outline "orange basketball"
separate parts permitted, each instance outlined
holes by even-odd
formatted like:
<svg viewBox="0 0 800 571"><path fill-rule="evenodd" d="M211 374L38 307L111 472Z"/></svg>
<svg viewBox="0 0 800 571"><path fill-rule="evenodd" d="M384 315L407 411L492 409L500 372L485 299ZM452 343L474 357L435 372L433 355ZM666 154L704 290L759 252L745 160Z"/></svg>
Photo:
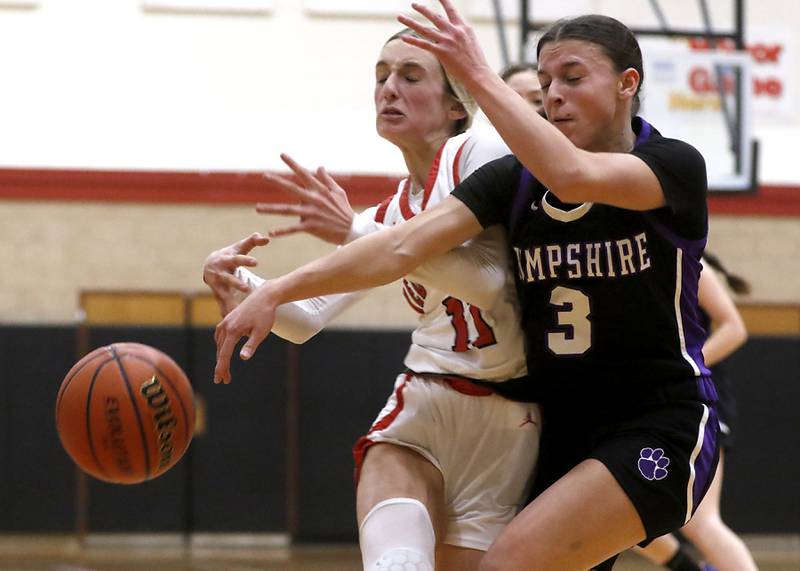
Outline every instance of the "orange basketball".
<svg viewBox="0 0 800 571"><path fill-rule="evenodd" d="M192 437L195 417L192 386L182 370L168 355L152 347L136 343L116 343L92 351L73 366L61 384L56 403L56 426L62 445L73 460L86 472L99 479L113 483L132 484L155 478L177 463L187 449Z"/></svg>

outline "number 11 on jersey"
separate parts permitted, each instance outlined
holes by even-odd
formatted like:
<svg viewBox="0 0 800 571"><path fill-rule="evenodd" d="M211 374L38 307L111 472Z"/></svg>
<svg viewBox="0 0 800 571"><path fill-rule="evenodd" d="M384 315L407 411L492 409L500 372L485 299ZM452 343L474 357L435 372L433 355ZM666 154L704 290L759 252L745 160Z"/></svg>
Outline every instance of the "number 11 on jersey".
<svg viewBox="0 0 800 571"><path fill-rule="evenodd" d="M481 348L493 345L497 343L494 332L491 327L483 318L479 308L465 303L455 297L447 297L442 302L446 309L447 315L451 317L451 323L455 331L455 341L452 348L453 352L465 352L469 350L471 344L473 348ZM469 312L477 333L477 338L470 343L469 336L469 328L466 316L465 305L469 308Z"/></svg>

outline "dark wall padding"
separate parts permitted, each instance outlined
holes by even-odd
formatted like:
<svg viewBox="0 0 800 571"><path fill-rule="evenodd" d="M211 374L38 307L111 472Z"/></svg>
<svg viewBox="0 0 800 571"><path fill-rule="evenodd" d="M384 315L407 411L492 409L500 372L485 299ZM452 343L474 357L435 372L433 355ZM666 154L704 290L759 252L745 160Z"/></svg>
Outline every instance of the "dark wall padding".
<svg viewBox="0 0 800 571"><path fill-rule="evenodd" d="M303 345L300 354L300 389L299 434L300 448L298 505L300 514L296 536L298 540L352 540L356 538L355 492L351 450L357 439L366 433L391 394L396 376L403 371L402 361L407 351L410 337L408 333L362 332L324 332Z"/></svg>
<svg viewBox="0 0 800 571"><path fill-rule="evenodd" d="M800 338L758 337L752 339L726 362L726 368L732 381L738 412L738 420L735 430L735 444L727 456L723 484L722 509L723 517L733 529L745 533L800 533L800 458L797 453L800 449Z"/></svg>
<svg viewBox="0 0 800 571"><path fill-rule="evenodd" d="M55 430L54 413L55 398L62 378L75 361L75 334L73 329L50 327L2 327L0 331L0 515L0 531L60 531L67 527L73 515L74 468L72 463L61 447Z"/></svg>
<svg viewBox="0 0 800 571"><path fill-rule="evenodd" d="M207 433L196 437L186 457L170 472L151 482L133 486L116 486L90 479L89 531L123 531L281 532L293 522L295 539L303 541L353 541L357 536L351 448L358 437L365 433L389 396L409 343L408 332L326 331L301 346L292 346L271 335L249 363L235 360L232 385L212 384L215 351L211 329L93 328L90 348L118 341L139 341L165 350L190 373L196 392L206 404ZM69 532L75 527L75 468L61 447L55 431L53 409L61 379L76 360L76 330L71 327L0 326L0 532ZM731 358L727 368L738 398L739 419L735 446L727 460L722 513L736 531L751 533L800 533L800 454L800 358L800 339L757 337ZM296 518L291 520L287 492L287 378L290 346L295 351L299 449L296 458Z"/></svg>

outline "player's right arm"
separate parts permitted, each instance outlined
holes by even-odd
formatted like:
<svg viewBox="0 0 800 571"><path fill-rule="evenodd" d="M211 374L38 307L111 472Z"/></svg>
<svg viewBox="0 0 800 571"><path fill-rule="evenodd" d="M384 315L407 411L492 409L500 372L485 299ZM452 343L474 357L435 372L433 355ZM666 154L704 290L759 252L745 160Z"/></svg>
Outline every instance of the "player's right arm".
<svg viewBox="0 0 800 571"><path fill-rule="evenodd" d="M272 328L277 307L283 303L335 293L354 291L386 284L406 275L423 262L453 249L481 232L483 227L471 210L462 201L450 196L439 204L404 223L364 237L277 279L268 281L254 292L216 327L215 338L218 348L214 382L230 382L230 361L236 343L243 337L249 338L239 355L248 360Z"/></svg>
<svg viewBox="0 0 800 571"><path fill-rule="evenodd" d="M420 266L407 277L425 286L439 289L475 306L485 308L491 307L507 282L504 268L508 266L501 231L497 228L483 233L468 245L459 247ZM361 290L356 292L329 295L294 301L279 306L276 310L272 332L282 338L296 344L304 343L321 331L336 317L364 297L368 291ZM225 316L248 295L266 281L243 266L239 266L232 271L237 290L225 295L226 302L219 304ZM353 216L350 231L345 242L350 242L362 236L388 228L374 220L377 208L373 207ZM247 289L242 288L240 284L245 284Z"/></svg>

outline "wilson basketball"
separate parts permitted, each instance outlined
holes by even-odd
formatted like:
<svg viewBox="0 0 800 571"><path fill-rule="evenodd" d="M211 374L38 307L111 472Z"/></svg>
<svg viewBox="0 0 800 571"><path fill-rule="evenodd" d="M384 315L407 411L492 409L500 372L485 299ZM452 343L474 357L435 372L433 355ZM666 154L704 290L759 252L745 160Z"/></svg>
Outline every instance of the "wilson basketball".
<svg viewBox="0 0 800 571"><path fill-rule="evenodd" d="M136 343L116 343L92 351L73 366L61 384L56 403L56 426L63 447L78 466L96 478L113 483L132 484L152 479L162 474L178 462L188 447L192 437L195 417L192 386L182 370L168 355L152 347Z"/></svg>

